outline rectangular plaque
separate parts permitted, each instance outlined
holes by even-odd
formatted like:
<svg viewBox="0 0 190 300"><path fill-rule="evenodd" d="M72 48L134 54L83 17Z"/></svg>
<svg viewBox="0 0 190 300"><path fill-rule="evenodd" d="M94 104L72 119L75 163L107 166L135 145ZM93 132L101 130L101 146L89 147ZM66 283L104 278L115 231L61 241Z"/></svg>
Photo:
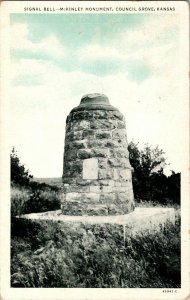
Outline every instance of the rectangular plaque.
<svg viewBox="0 0 190 300"><path fill-rule="evenodd" d="M83 179L98 179L98 160L95 158L88 158L90 159L85 159L83 162Z"/></svg>

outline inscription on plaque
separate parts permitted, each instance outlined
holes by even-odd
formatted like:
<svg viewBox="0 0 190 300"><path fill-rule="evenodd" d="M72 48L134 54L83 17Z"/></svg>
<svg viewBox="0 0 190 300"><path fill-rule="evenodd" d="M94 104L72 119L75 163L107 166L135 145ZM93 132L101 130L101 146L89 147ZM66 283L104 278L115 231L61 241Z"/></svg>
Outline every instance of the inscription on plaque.
<svg viewBox="0 0 190 300"><path fill-rule="evenodd" d="M83 162L83 179L98 179L98 159L94 158L88 158L90 159L85 159Z"/></svg>

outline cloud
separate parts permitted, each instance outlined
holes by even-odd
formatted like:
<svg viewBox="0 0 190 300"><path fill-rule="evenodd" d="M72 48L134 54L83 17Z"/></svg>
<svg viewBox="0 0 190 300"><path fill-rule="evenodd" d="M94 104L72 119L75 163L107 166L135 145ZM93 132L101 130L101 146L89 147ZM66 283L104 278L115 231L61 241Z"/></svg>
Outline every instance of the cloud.
<svg viewBox="0 0 190 300"><path fill-rule="evenodd" d="M163 16L157 20L151 19L145 22L142 27L136 28L122 32L118 35L110 46L108 41L99 44L93 43L87 45L78 51L73 50L68 56L68 63L73 64L75 68L66 72L65 63L56 64L54 59L27 59L21 58L12 60L12 77L14 84L11 93L11 108L12 112L11 125L11 137L12 143L19 151L21 156L34 176L43 177L62 176L62 171L65 127L66 117L72 108L78 105L82 96L88 93L98 92L106 94L109 98L112 105L118 107L126 117L127 131L129 141L133 138L141 143L149 142L153 146L158 144L166 153L173 169L180 171L183 158L184 145L183 134L186 129L187 111L187 104L182 96L180 98L180 78L182 74L179 67L179 56L175 33L177 19L167 15L166 20ZM41 52L54 58L60 58L68 54L67 49L62 47L58 39L51 32L47 38L37 42L31 41L29 37L29 28L24 23L15 23L13 49L24 50L35 53ZM104 73L100 78L97 71L106 61L115 67L115 71ZM90 64L94 69L85 69L85 64ZM142 74L147 70L148 74L143 78ZM142 80L137 80L140 73ZM75 58L71 55L75 52Z"/></svg>
<svg viewBox="0 0 190 300"><path fill-rule="evenodd" d="M107 60L111 59L118 60L126 59L126 57L120 53L119 49L112 47L108 46L104 46L97 44L90 44L92 45L88 45L80 50L79 54L80 60L87 60L85 59L92 60Z"/></svg>
<svg viewBox="0 0 190 300"><path fill-rule="evenodd" d="M165 150L174 169L176 168L180 170L180 162L176 163L176 151L183 152L183 142L178 142L180 136L183 136L184 124L180 121L185 118L184 102L179 100L177 88L171 89L171 86L166 78L149 78L141 86L136 82L132 82L127 78L126 74L122 72L103 77L79 71L66 72L51 62L35 60L28 60L22 59L14 68L16 72L18 71L19 76L26 76L32 71L33 76L40 74L42 81L42 85L32 86L25 86L21 85L12 87L12 96L11 107L12 111L11 130L11 136L12 144L18 149L23 160L27 162L28 167L35 176L61 176L64 144L65 125L66 117L72 108L78 105L81 97L85 94L95 92L105 93L109 98L112 105L118 107L126 117L128 140L134 139L143 143L148 142L152 145L158 144Z"/></svg>
<svg viewBox="0 0 190 300"><path fill-rule="evenodd" d="M165 16L157 16L157 18L149 17L145 20L142 26L136 27L134 29L124 28L123 31L114 38L109 46L109 42L101 44L91 43L79 51L78 56L80 59L81 63L88 64L95 64L95 70L102 65L102 74L104 69L106 69L106 64L110 63L108 70L110 69L110 72L117 72L122 71L128 74L129 79L139 82L151 76L170 76L177 72L172 72L178 62L177 59L178 53L178 49L176 46L176 41L178 34L178 23L179 21L177 15L169 15Z"/></svg>
<svg viewBox="0 0 190 300"><path fill-rule="evenodd" d="M16 51L27 51L27 52L35 54L40 53L50 58L60 59L66 56L66 50L65 48L59 41L55 35L51 34L47 37L38 42L31 41L29 38L29 28L27 24L25 23L20 23L16 22L18 23L13 23L11 27L11 48Z"/></svg>

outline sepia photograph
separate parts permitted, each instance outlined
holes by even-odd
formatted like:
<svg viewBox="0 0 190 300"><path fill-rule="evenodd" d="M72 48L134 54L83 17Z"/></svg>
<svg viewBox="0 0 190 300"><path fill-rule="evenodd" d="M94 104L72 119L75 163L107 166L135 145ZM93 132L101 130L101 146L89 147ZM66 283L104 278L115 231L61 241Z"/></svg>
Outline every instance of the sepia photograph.
<svg viewBox="0 0 190 300"><path fill-rule="evenodd" d="M5 247L1 249L3 265L1 273L2 281L2 299L181 299L185 299L189 292L189 185L189 125L188 64L189 46L188 33L189 19L187 1L14 1L12 8L9 1L4 1L1 7L2 49L3 66L2 71L1 130L2 150L2 195L5 201L2 205L2 235Z"/></svg>

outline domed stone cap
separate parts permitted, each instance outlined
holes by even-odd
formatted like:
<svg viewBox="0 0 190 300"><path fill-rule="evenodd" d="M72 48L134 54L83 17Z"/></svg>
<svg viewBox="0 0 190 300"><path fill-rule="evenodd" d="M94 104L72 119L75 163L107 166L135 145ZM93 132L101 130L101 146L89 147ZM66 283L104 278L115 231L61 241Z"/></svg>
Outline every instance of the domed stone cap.
<svg viewBox="0 0 190 300"><path fill-rule="evenodd" d="M91 93L93 94L88 94L83 96L81 99L80 105L74 108L73 108L71 112L79 111L84 110L106 110L117 111L119 110L111 105L110 105L108 97L106 95L97 93Z"/></svg>

